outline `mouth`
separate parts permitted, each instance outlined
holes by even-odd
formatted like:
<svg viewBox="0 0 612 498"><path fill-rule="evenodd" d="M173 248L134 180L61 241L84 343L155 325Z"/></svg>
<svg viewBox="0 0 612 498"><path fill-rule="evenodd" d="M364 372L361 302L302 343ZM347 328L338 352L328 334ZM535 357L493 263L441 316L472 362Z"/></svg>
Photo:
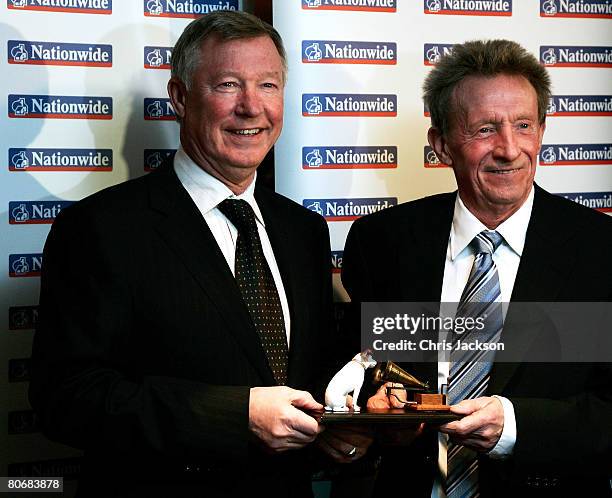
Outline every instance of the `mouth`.
<svg viewBox="0 0 612 498"><path fill-rule="evenodd" d="M246 129L239 129L227 130L231 133L235 135L242 136L253 136L257 135L263 131L263 129L261 128L248 128Z"/></svg>
<svg viewBox="0 0 612 498"><path fill-rule="evenodd" d="M502 175L506 175L515 173L521 170L523 168L508 168L504 169L489 169L485 170L486 173L490 173Z"/></svg>

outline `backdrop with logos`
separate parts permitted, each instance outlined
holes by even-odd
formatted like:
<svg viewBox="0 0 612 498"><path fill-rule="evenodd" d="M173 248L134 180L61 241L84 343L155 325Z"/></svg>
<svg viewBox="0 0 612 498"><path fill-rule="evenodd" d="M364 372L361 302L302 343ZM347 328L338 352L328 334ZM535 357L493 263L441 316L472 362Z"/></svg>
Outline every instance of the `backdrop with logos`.
<svg viewBox="0 0 612 498"><path fill-rule="evenodd" d="M421 98L423 80L440 56L452 50L453 44L475 39L505 38L517 41L534 54L549 70L553 83L553 97L549 104L547 124L536 181L544 188L604 212L612 212L612 3L599 0L297 0L274 2L274 24L284 38L289 58L289 82L287 87L284 131L276 148L276 190L326 217L330 227L336 296L340 300L347 298L339 279L345 240L353 219L416 198L457 188L451 169L440 163L427 144L426 135L430 122Z"/></svg>
<svg viewBox="0 0 612 498"><path fill-rule="evenodd" d="M438 161L425 142L428 119L420 97L422 80L438 58L456 43L473 38L507 37L521 42L549 67L555 87L537 181L547 188L603 211L612 211L612 6L606 1L562 0L281 0L274 2L274 22L286 41L290 70L286 96L284 133L276 148L276 189L329 219L332 241L332 261L336 272L341 268L343 244L352 219L411 199L455 188L452 172ZM179 133L165 92L172 46L190 19L220 8L244 8L240 0L5 0L0 6L2 87L0 152L6 164L0 171L2 217L0 255L6 267L0 278L0 356L3 366L0 376L0 476L75 476L79 469L78 452L47 441L39 432L38 422L27 401L31 339L36 322L42 247L51 223L62 208L102 188L151 171L175 151ZM335 273L337 298L345 297Z"/></svg>
<svg viewBox="0 0 612 498"><path fill-rule="evenodd" d="M28 403L27 394L32 335L36 320L42 250L51 223L62 208L100 189L143 174L159 166L165 157L174 154L178 139L178 130L166 92L171 49L185 26L194 18L219 9L242 9L243 0L3 0L0 10L2 87L2 133L0 139L4 168L0 170L2 223L0 241L0 257L4 263L0 284L0 355L3 366L0 376L1 407L0 414L0 476L74 476L79 470L78 451L49 442L40 434L37 420Z"/></svg>

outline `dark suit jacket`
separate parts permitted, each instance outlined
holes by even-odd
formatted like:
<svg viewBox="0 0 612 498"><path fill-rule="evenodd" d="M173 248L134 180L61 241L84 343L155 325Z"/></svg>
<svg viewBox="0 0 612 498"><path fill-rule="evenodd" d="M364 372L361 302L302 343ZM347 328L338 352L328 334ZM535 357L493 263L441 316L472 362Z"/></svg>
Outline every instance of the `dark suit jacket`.
<svg viewBox="0 0 612 498"><path fill-rule="evenodd" d="M610 364L572 364L496 363L493 367L487 393L504 395L514 404L517 427L517 438L513 456L504 462L481 458L481 489L493 496L516 496L521 485L537 493L545 486L558 493L561 485L568 489L573 486L588 494L585 482L594 487L591 494L609 495L609 479L612 474L612 369ZM420 301L438 302L441 294L445 260L456 194L449 193L425 198L361 218L353 224L345 247L342 280L353 301ZM604 215L548 193L536 186L533 210L511 300L516 302L589 301L612 301L612 220ZM429 496L437 460L437 434L432 431L413 444L410 452L389 452L379 482L385 481L385 468L406 474L412 467L415 478L402 479L403 484L410 483L416 495ZM416 376L429 380L430 385L437 385L437 362L408 365ZM513 318L511 305L504 328L504 335L512 328Z"/></svg>
<svg viewBox="0 0 612 498"><path fill-rule="evenodd" d="M62 211L53 225L44 250L39 326L34 339L30 400L41 419L44 432L49 438L86 450L80 496L209 496L240 496L261 488L272 496L309 496L310 484L305 452L288 452L279 457L268 456L251 440L248 428L249 387L276 384L237 284L205 221L169 165L147 176L112 187L85 199ZM327 225L321 217L275 193L257 187L255 194L281 273L291 313L291 328L288 385L314 393L327 347L331 300L330 253Z"/></svg>

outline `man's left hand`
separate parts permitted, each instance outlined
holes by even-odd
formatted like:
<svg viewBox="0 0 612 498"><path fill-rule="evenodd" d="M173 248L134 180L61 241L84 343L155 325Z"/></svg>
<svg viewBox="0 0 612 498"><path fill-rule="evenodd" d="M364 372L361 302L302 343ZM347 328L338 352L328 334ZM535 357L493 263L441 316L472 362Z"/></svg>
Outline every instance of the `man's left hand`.
<svg viewBox="0 0 612 498"><path fill-rule="evenodd" d="M450 422L440 427L440 431L449 435L452 440L457 443L479 452L487 452L494 448L500 438L504 425L504 415L502 403L496 397L479 397L481 398L463 400L456 405L451 406L451 412L460 415L466 415L461 420Z"/></svg>
<svg viewBox="0 0 612 498"><path fill-rule="evenodd" d="M356 425L349 427L329 427L317 437L315 444L335 461L341 463L349 463L363 457L372 443L374 438L371 429L368 427Z"/></svg>

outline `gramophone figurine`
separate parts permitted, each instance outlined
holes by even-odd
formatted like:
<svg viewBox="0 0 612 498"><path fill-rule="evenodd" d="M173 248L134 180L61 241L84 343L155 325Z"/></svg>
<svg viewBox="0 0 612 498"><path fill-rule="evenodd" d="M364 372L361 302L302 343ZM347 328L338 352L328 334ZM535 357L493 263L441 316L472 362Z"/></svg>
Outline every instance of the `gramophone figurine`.
<svg viewBox="0 0 612 498"><path fill-rule="evenodd" d="M379 363L375 368L373 372L373 382L380 384L387 382L401 383L404 387L387 387L387 396L395 396L399 401L403 401L392 391L397 390L402 390L406 391L407 399L407 403L404 408L408 410L425 411L450 411L450 406L446 404L446 394L441 394L428 392L430 389L428 384L419 380L404 370L392 361L388 361L384 366Z"/></svg>

